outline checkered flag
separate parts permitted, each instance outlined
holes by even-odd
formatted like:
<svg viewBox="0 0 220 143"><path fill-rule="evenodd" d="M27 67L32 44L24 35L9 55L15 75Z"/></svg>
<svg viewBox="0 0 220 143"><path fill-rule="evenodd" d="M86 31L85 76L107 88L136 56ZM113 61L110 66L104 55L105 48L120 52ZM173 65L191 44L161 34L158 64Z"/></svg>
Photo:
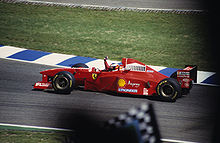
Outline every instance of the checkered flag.
<svg viewBox="0 0 220 143"><path fill-rule="evenodd" d="M131 108L127 113L119 115L119 116L115 118L108 121L106 125L107 130L111 130L115 137L120 137L120 138L123 143L123 139L129 142L136 143L160 143L160 135L159 131L154 112L152 104L143 104L139 107L135 108Z"/></svg>

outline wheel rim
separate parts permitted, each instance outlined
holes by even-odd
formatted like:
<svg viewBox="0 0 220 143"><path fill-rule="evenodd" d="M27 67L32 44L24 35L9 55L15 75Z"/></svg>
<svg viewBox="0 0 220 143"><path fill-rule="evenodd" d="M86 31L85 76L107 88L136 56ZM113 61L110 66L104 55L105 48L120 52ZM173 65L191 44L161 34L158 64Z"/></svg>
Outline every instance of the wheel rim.
<svg viewBox="0 0 220 143"><path fill-rule="evenodd" d="M67 87L69 84L69 82L67 78L63 76L61 76L57 78L56 81L56 86L57 88L62 90L67 88Z"/></svg>
<svg viewBox="0 0 220 143"><path fill-rule="evenodd" d="M163 96L168 97L172 97L174 94L174 89L172 85L166 84L164 85L163 85L161 89L162 89L161 92Z"/></svg>

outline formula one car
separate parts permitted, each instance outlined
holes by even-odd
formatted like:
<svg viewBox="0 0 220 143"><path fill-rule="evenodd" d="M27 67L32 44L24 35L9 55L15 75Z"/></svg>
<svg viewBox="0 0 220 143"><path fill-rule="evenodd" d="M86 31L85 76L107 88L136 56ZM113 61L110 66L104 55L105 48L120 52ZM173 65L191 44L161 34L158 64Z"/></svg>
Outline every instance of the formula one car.
<svg viewBox="0 0 220 143"><path fill-rule="evenodd" d="M55 93L67 94L71 92L71 91L78 86L84 86L84 90L107 92L123 93L132 95L157 96L161 97L167 101L175 101L179 97L189 92L192 87L194 81L196 83L197 75L197 66L187 66L183 69L175 72L169 77L160 73L146 65L136 60L129 58L123 58L120 65L109 65L107 61L108 57L105 57L104 60L105 69L101 70L94 67L90 68L86 65L82 63L75 64L70 68L62 68L52 69L40 72L42 75L42 81L35 83L33 89L54 89Z"/></svg>

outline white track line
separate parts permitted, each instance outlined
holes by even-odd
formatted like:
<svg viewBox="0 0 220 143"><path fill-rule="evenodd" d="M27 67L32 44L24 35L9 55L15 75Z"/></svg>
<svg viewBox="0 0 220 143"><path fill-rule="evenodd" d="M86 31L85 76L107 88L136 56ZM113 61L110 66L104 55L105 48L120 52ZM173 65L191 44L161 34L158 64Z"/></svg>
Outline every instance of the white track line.
<svg viewBox="0 0 220 143"><path fill-rule="evenodd" d="M179 140L167 139L161 139L162 142L177 143L198 143L198 142L184 141Z"/></svg>
<svg viewBox="0 0 220 143"><path fill-rule="evenodd" d="M59 131L70 131L70 132L74 130L59 128L46 127L34 126L24 125L12 124L0 123L0 126L4 126L15 127L27 128L40 129L50 130Z"/></svg>

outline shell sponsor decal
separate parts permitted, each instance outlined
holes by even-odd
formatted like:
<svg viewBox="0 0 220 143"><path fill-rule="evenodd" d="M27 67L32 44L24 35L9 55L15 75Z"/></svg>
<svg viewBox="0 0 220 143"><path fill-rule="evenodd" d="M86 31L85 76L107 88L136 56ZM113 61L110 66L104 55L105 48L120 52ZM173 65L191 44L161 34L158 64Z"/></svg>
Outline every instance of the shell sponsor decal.
<svg viewBox="0 0 220 143"><path fill-rule="evenodd" d="M118 86L120 87L124 87L126 83L127 82L123 79L119 79L118 82Z"/></svg>

